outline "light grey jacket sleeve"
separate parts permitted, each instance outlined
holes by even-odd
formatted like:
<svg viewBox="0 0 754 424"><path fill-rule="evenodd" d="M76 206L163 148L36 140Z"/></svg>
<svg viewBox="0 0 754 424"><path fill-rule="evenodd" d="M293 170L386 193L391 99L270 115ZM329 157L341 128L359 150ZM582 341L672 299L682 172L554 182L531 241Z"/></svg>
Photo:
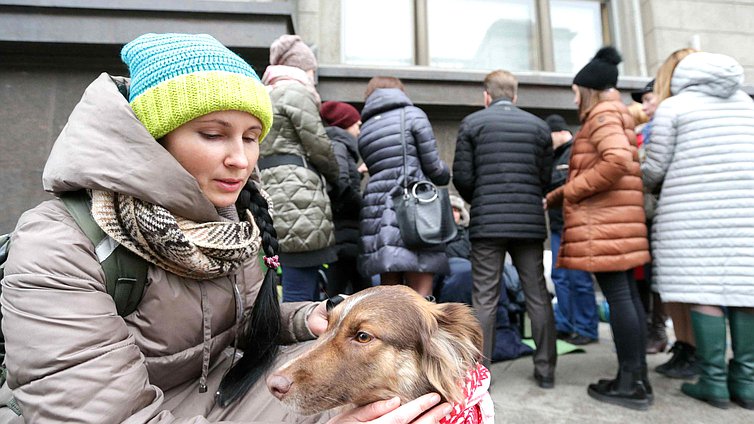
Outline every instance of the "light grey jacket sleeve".
<svg viewBox="0 0 754 424"><path fill-rule="evenodd" d="M661 187L675 152L677 131L676 114L671 100L676 100L671 98L666 100L657 108L652 124L651 130L650 143L645 147L646 155L646 160L642 163L641 167L643 182L646 189L651 192L659 191Z"/></svg>

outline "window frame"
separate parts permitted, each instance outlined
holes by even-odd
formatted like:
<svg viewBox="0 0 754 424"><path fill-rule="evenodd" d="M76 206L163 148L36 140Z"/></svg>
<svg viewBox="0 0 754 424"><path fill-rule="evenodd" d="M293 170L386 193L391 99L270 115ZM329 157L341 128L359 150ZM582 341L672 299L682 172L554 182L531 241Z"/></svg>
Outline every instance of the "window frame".
<svg viewBox="0 0 754 424"><path fill-rule="evenodd" d="M550 0L534 0L535 26L535 33L533 39L533 45L537 47L532 53L532 61L536 64L536 68L529 71L555 72L554 42L552 36L552 26L550 16ZM411 0L413 5L414 43L413 50L414 58L412 66L430 67L429 32L428 12L429 0ZM604 45L611 44L613 39L612 30L611 14L612 0L574 0L581 1L596 2L600 4L600 11L602 19L602 37Z"/></svg>

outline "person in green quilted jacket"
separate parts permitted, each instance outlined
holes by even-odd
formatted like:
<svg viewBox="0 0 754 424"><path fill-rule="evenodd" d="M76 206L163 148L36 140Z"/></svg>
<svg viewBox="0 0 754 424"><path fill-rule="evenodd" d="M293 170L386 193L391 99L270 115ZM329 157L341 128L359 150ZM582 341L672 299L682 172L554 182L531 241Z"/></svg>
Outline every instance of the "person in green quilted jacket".
<svg viewBox="0 0 754 424"><path fill-rule="evenodd" d="M259 165L263 186L272 198L275 227L279 238L284 302L318 300L320 296L319 281L319 267L337 260L331 203L327 193L328 183L338 190L338 167L331 143L326 134L320 115L320 98L315 88L313 77L318 64L314 54L299 36L283 35L273 42L270 49L270 65L261 79L268 87L274 110L273 124L265 144L261 149Z"/></svg>

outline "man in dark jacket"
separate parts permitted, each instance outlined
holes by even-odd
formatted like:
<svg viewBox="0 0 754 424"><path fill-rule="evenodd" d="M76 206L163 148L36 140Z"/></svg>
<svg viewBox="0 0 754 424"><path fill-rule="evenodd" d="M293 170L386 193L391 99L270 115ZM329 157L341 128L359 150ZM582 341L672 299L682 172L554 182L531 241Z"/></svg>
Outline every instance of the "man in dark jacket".
<svg viewBox="0 0 754 424"><path fill-rule="evenodd" d="M459 193L471 206L470 236L473 283L472 303L483 329L485 365L489 364L495 342L494 338L495 316L501 289L500 276L506 252L510 253L521 280L526 299L526 308L532 323L532 332L537 348L534 358L534 377L541 388L554 388L554 373L556 362L556 334L550 297L545 284L543 261L544 242L547 232L542 199L551 178L552 150L549 128L541 119L516 107L517 80L510 72L498 70L486 75L484 82L485 109L469 115L462 121L459 131L453 169L453 182Z"/></svg>
<svg viewBox="0 0 754 424"><path fill-rule="evenodd" d="M361 118L357 109L345 102L326 101L321 104L320 114L326 127L326 132L332 143L339 170L339 183L328 190L332 208L338 261L329 265L327 276L327 293L330 297L343 293L354 293L371 286L371 282L359 270L357 264L359 236L359 214L361 206L361 175L358 170L359 156L357 138L360 134Z"/></svg>
<svg viewBox="0 0 754 424"><path fill-rule="evenodd" d="M597 341L598 337L598 318L592 278L590 273L583 271L555 267L563 228L563 216L561 208L552 208L547 210L550 223L550 236L553 262L551 275L557 298L557 308L555 312L555 324L559 336L569 342L576 345L583 345ZM547 193L566 183L573 136L564 118L559 115L550 115L545 120L550 129L554 152L554 162L551 182L547 189Z"/></svg>

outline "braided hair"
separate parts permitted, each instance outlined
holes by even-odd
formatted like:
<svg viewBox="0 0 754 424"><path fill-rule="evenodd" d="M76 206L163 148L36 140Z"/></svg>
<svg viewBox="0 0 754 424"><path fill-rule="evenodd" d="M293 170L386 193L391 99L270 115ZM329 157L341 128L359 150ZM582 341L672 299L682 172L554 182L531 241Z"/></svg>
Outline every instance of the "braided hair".
<svg viewBox="0 0 754 424"><path fill-rule="evenodd" d="M281 314L277 291L276 270L279 265L277 261L278 242L267 200L263 197L257 184L249 178L235 203L240 217L246 216L246 210L250 211L260 232L262 240L262 248L265 254L265 262L268 268L252 309L251 316L242 332L238 345L244 349L243 357L231 367L221 381L217 394L217 400L220 406L224 407L245 394L249 389L271 366L279 350L277 339L281 329Z"/></svg>

